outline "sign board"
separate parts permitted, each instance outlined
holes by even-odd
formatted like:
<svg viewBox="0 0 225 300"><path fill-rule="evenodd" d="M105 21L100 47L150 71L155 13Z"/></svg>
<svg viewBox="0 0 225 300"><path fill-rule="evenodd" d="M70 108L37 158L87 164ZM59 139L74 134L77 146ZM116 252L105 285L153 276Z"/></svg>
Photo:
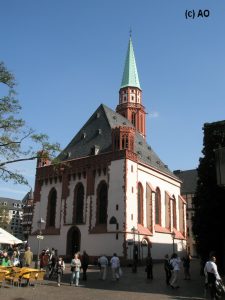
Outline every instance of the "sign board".
<svg viewBox="0 0 225 300"><path fill-rule="evenodd" d="M41 235L37 235L37 239L43 240L44 238L45 237Z"/></svg>

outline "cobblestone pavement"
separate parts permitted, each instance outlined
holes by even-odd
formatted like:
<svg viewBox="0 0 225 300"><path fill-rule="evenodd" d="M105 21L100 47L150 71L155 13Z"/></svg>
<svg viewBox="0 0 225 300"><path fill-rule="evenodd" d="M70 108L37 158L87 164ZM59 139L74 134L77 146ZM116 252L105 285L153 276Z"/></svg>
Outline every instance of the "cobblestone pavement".
<svg viewBox="0 0 225 300"><path fill-rule="evenodd" d="M165 276L162 263L158 263L154 265L153 274L154 278L151 282L146 279L146 274L144 271L145 267L139 267L137 273L132 273L131 268L123 268L123 275L121 279L115 282L111 280L111 272L109 271L106 281L99 280L99 272L97 268L93 267L87 271L88 281L82 281L81 279L79 287L71 286L69 285L70 277L70 268L68 264L60 287L58 287L55 280L50 281L46 280L42 285L37 285L34 287L20 287L0 288L0 300L54 300L63 299L90 300L94 299L103 300L118 300L123 299L136 300L175 299L186 300L190 299L195 300L199 300L204 299L204 280L199 274L199 260L192 260L191 265L191 280L183 280L182 270L180 276L180 288L175 290L172 289L165 284Z"/></svg>

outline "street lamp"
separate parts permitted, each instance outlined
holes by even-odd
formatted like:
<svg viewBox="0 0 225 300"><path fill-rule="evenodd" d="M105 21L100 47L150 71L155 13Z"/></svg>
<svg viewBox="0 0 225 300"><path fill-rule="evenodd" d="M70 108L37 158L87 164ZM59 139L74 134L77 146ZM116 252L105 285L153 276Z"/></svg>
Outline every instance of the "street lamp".
<svg viewBox="0 0 225 300"><path fill-rule="evenodd" d="M37 268L40 269L40 247L41 241L44 237L42 235L42 227L45 223L45 220L42 218L39 219L37 223L39 231L39 235L37 235L38 243L38 247L37 262Z"/></svg>
<svg viewBox="0 0 225 300"><path fill-rule="evenodd" d="M175 253L175 246L174 242L175 238L175 233L174 230L171 234L173 243L173 253Z"/></svg>
<svg viewBox="0 0 225 300"><path fill-rule="evenodd" d="M131 230L133 234L133 263L132 272L135 273L137 272L137 268L138 254L138 249L135 243L135 234L137 230L134 226L131 229Z"/></svg>

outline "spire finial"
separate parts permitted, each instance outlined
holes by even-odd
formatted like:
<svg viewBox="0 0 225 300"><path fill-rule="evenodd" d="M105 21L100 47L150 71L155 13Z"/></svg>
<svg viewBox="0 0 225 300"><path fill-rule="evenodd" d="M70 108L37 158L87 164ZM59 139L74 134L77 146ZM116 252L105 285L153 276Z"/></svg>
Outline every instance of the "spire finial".
<svg viewBox="0 0 225 300"><path fill-rule="evenodd" d="M132 33L132 28L130 26L129 35L131 39Z"/></svg>

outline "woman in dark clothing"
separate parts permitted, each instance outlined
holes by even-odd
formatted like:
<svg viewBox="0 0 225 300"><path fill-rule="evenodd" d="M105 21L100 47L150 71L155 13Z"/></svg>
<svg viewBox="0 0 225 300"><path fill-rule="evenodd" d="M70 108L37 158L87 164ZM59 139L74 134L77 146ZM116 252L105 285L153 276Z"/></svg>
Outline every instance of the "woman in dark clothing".
<svg viewBox="0 0 225 300"><path fill-rule="evenodd" d="M151 279L152 281L153 277L153 261L151 255L149 254L146 259L146 265L147 279Z"/></svg>
<svg viewBox="0 0 225 300"><path fill-rule="evenodd" d="M87 271L89 263L89 257L87 253L85 252L87 251L83 251L83 254L81 260L81 266L83 270L83 280L86 281L87 279L86 271Z"/></svg>
<svg viewBox="0 0 225 300"><path fill-rule="evenodd" d="M190 256L188 253L184 258L183 256L182 262L183 260L184 275L184 279L186 280L190 280Z"/></svg>
<svg viewBox="0 0 225 300"><path fill-rule="evenodd" d="M166 254L164 260L164 268L166 275L166 284L169 285L170 285L170 281L172 273L171 274L170 261L169 256L170 255Z"/></svg>

